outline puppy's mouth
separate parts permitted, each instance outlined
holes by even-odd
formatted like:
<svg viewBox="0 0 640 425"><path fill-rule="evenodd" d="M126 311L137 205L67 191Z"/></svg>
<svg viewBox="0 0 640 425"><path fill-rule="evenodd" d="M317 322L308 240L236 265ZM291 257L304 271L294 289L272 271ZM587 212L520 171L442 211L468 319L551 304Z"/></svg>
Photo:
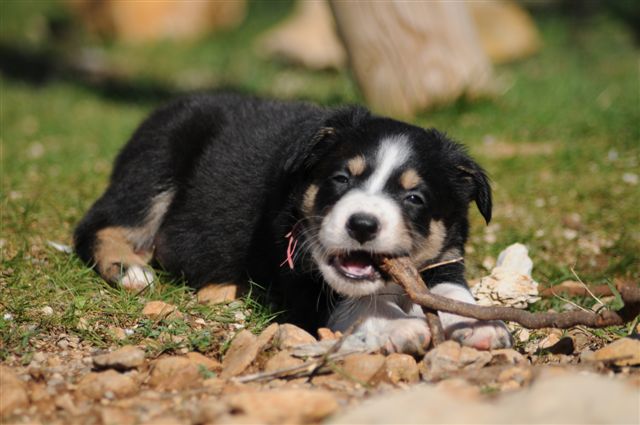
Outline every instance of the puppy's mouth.
<svg viewBox="0 0 640 425"><path fill-rule="evenodd" d="M381 274L378 265L382 257L382 254L374 254L363 251L353 251L351 252L343 253L330 256L328 260L329 264L333 267L336 272L345 278L356 281L375 281L381 278Z"/></svg>

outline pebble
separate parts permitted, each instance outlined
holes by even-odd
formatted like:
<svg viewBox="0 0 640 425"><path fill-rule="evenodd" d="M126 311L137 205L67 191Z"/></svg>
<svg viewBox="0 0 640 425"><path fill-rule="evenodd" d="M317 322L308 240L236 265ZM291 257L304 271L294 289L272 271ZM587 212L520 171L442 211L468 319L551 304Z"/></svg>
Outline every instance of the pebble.
<svg viewBox="0 0 640 425"><path fill-rule="evenodd" d="M410 355L397 353L392 353L386 357L385 361L384 370L385 376L388 381L395 384L402 382L409 383L416 383L420 379L418 366L414 358Z"/></svg>
<svg viewBox="0 0 640 425"><path fill-rule="evenodd" d="M41 310L42 314L46 316L50 316L53 315L54 311L53 311L52 307L51 307L47 305L47 306L42 307Z"/></svg>
<svg viewBox="0 0 640 425"><path fill-rule="evenodd" d="M497 349L490 352L492 356L491 364L498 365L511 364L509 365L523 364L527 362L526 358L522 354L517 351L513 349Z"/></svg>
<svg viewBox="0 0 640 425"><path fill-rule="evenodd" d="M259 351L265 350L270 348L273 341L274 337L279 331L279 325L276 323L272 323L266 328L260 334L257 339L257 345Z"/></svg>
<svg viewBox="0 0 640 425"><path fill-rule="evenodd" d="M10 368L0 365L0 417L4 417L17 410L25 408L28 406L29 400L24 383L14 373Z"/></svg>
<svg viewBox="0 0 640 425"><path fill-rule="evenodd" d="M376 375L383 372L383 367L385 364L385 356L378 354L371 354L357 353L344 357L342 365L342 369L347 379L353 379L359 383L367 384L375 378L379 378Z"/></svg>
<svg viewBox="0 0 640 425"><path fill-rule="evenodd" d="M154 363L149 382L150 386L158 390L180 390L192 387L199 384L202 378L198 365L188 358L181 356L171 356L161 358Z"/></svg>
<svg viewBox="0 0 640 425"><path fill-rule="evenodd" d="M184 316L179 312L176 306L162 301L151 301L146 303L143 309L142 313L144 316L155 320L167 318L180 318Z"/></svg>
<svg viewBox="0 0 640 425"><path fill-rule="evenodd" d="M441 379L458 370L474 370L482 368L490 362L492 358L491 352L483 351L479 351L469 347L463 347L458 343L454 341L445 341L427 353L421 363L421 368L425 379L429 381Z"/></svg>
<svg viewBox="0 0 640 425"><path fill-rule="evenodd" d="M94 399L100 399L104 397L107 392L111 392L116 398L124 397L133 394L138 388L136 383L131 377L119 373L113 370L106 370L108 371L94 373L94 372L88 374L83 377L78 384L77 389L77 394L83 396Z"/></svg>
<svg viewBox="0 0 640 425"><path fill-rule="evenodd" d="M262 391L244 392L230 395L225 398L226 402L234 412L246 415L263 423L275 424L288 423L318 423L339 409L339 405L334 395L328 391L303 389L275 389L268 391Z"/></svg>
<svg viewBox="0 0 640 425"><path fill-rule="evenodd" d="M145 352L139 348L129 345L127 345L115 351L93 357L93 363L98 368L110 368L122 371L135 368L140 366L143 364L145 357Z"/></svg>
<svg viewBox="0 0 640 425"><path fill-rule="evenodd" d="M596 351L593 356L596 361L600 361L611 362L617 366L632 366L640 364L640 340L625 337L615 341L604 347Z"/></svg>
<svg viewBox="0 0 640 425"><path fill-rule="evenodd" d="M299 345L316 343L318 341L313 336L304 330L292 324L281 324L279 327L276 339L278 342L278 346L282 349L292 348Z"/></svg>
<svg viewBox="0 0 640 425"><path fill-rule="evenodd" d="M250 332L246 330L241 330L233 340L223 360L221 377L228 378L239 375L256 359L259 349L258 342L258 338Z"/></svg>
<svg viewBox="0 0 640 425"><path fill-rule="evenodd" d="M208 304L212 305L224 303L228 303L237 299L244 295L246 289L242 286L234 283L221 283L219 284L210 284L203 287L197 292L197 299L200 304Z"/></svg>

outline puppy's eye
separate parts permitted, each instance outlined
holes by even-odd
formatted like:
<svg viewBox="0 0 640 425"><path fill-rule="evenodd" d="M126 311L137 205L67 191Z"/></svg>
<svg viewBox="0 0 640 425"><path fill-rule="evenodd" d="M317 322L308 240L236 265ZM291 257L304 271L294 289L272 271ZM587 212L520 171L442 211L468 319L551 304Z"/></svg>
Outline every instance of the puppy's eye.
<svg viewBox="0 0 640 425"><path fill-rule="evenodd" d="M424 200L420 195L414 194L408 194L404 199L404 201L408 203L417 206L421 206L425 204Z"/></svg>
<svg viewBox="0 0 640 425"><path fill-rule="evenodd" d="M347 175L343 174L337 174L333 176L332 179L335 183L342 185L348 184L349 182L349 178Z"/></svg>

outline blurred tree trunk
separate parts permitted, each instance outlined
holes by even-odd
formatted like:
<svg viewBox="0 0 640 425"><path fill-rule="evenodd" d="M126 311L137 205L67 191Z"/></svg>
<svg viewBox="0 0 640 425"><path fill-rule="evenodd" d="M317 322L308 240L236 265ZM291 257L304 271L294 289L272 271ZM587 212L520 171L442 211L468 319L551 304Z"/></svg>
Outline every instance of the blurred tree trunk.
<svg viewBox="0 0 640 425"><path fill-rule="evenodd" d="M436 1L350 1L330 0L338 30L344 42L354 75L369 105L377 112L400 117L412 116L416 111L438 104L448 103L464 95L473 97L490 92L492 77L492 66L481 45L471 17L464 2Z"/></svg>

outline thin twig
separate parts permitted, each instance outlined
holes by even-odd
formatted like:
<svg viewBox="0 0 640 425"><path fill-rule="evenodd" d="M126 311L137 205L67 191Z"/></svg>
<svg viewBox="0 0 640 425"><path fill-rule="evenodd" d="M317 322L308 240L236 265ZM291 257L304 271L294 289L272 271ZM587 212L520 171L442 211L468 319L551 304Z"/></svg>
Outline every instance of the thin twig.
<svg viewBox="0 0 640 425"><path fill-rule="evenodd" d="M583 325L594 328L598 328L616 325L622 325L633 320L640 312L640 287L620 284L617 288L625 304L620 310L614 311L607 310L599 313L584 311L533 313L523 310L505 307L487 307L462 302L443 297L430 293L409 257L383 259L380 267L402 286L411 300L415 303L432 310L440 311L483 320L504 320L517 322L523 326L532 329L551 327L564 329L579 325Z"/></svg>

